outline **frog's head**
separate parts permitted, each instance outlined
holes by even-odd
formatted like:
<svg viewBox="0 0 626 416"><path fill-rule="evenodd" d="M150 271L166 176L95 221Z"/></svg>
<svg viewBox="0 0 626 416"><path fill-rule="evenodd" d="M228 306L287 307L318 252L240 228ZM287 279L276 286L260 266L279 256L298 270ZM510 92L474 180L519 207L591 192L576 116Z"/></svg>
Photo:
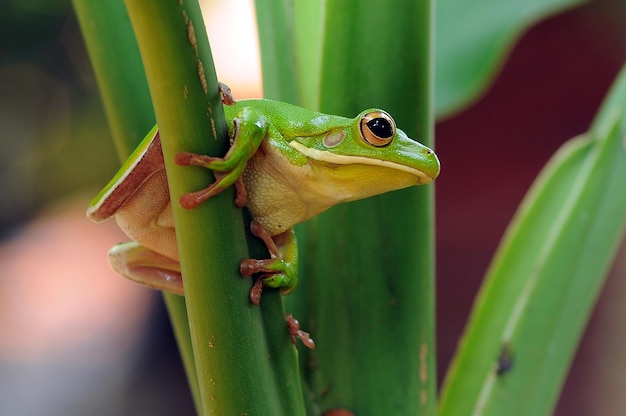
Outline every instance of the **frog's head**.
<svg viewBox="0 0 626 416"><path fill-rule="evenodd" d="M322 134L309 137L299 137L289 142L290 146L305 156L310 164L314 165L319 186L325 187L339 199L346 201L358 199L414 185L428 184L439 175L440 167L439 161L435 153L427 147L411 139L401 130L397 128L394 120L388 113L379 109L369 109L343 124L336 125Z"/></svg>

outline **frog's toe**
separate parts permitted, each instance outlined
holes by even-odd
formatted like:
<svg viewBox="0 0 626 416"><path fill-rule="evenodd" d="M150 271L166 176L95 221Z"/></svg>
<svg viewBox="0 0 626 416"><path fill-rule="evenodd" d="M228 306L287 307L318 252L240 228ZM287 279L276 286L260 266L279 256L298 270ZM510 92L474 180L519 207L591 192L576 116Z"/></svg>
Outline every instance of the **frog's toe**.
<svg viewBox="0 0 626 416"><path fill-rule="evenodd" d="M249 296L250 300L254 305L259 306L262 293L263 289L263 280L259 278L255 282L253 286L250 290Z"/></svg>
<svg viewBox="0 0 626 416"><path fill-rule="evenodd" d="M202 190L196 192L188 193L184 194L180 197L179 202L182 207L186 209L193 209L199 206L203 202L216 195L220 193L224 189L219 187L219 183L215 182L208 187Z"/></svg>
<svg viewBox="0 0 626 416"><path fill-rule="evenodd" d="M289 278L289 277L282 273L264 273L254 278L254 283L249 293L250 300L255 305L259 306L262 293L264 287L279 288L283 294L290 293L294 288L290 285L285 286L285 282L293 280Z"/></svg>
<svg viewBox="0 0 626 416"><path fill-rule="evenodd" d="M253 275L255 273L259 271L258 268L258 260L252 259L245 259L241 261L240 266L240 274L244 277L249 277Z"/></svg>
<svg viewBox="0 0 626 416"><path fill-rule="evenodd" d="M310 349L315 349L315 343L309 333L301 330L299 321L291 314L287 314L286 319L289 332L293 343L295 344L297 339L300 339L303 344Z"/></svg>
<svg viewBox="0 0 626 416"><path fill-rule="evenodd" d="M180 152L175 155L174 161L177 165L182 166L198 166L207 168L211 170L211 164L218 160L222 160L221 158L213 157L194 153L186 152Z"/></svg>

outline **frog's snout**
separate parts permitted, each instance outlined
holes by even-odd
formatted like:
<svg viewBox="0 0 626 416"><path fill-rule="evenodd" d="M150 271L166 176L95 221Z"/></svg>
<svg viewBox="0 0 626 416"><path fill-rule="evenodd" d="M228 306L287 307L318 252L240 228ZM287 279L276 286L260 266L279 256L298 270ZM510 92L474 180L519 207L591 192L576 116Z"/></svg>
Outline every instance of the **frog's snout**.
<svg viewBox="0 0 626 416"><path fill-rule="evenodd" d="M430 179L431 181L437 178L440 172L440 162L438 157L434 151L428 148L423 151L426 161L423 171Z"/></svg>

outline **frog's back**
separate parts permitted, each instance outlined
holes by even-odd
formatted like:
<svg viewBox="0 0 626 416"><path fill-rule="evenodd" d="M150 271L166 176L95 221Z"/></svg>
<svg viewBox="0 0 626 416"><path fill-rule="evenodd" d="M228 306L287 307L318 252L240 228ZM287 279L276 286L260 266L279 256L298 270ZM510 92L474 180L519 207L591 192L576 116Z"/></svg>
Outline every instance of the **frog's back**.
<svg viewBox="0 0 626 416"><path fill-rule="evenodd" d="M351 124L352 120L341 116L329 115L307 109L291 104L283 102L264 99L247 99L238 101L233 105L225 105L224 108L227 119L231 120L236 117L240 110L245 107L252 107L268 118L273 126L279 130L285 137L306 136L322 133L332 127L338 127Z"/></svg>

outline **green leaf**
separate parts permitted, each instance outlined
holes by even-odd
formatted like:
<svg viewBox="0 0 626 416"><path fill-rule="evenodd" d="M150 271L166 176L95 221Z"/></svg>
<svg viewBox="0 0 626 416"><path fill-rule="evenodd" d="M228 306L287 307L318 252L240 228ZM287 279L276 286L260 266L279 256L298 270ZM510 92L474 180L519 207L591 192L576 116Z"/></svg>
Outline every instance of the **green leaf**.
<svg viewBox="0 0 626 416"><path fill-rule="evenodd" d="M572 140L558 152L539 177L520 208L499 249L477 300L465 334L445 381L441 401L440 415L476 414L485 415L518 414L548 415L552 411L583 330L626 228L626 144L623 139L626 134L626 71L623 71L611 94L586 137ZM505 371L502 364L513 366Z"/></svg>
<svg viewBox="0 0 626 416"><path fill-rule="evenodd" d="M481 0L436 0L436 39L435 62L436 67L435 104L435 111L438 117L446 115L457 110L478 96L495 76L509 50L520 35L536 22L564 9L580 4L584 0L539 0L517 1Z"/></svg>

